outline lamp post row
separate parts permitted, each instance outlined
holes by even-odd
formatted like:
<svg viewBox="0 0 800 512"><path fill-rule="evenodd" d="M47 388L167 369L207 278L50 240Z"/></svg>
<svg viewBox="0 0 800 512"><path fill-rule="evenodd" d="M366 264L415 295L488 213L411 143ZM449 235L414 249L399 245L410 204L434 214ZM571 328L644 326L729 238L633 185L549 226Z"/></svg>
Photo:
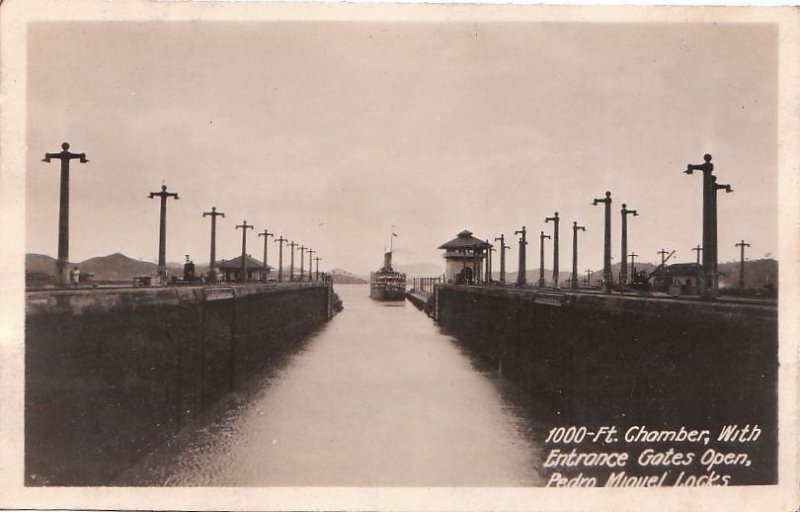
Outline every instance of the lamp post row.
<svg viewBox="0 0 800 512"><path fill-rule="evenodd" d="M701 293L706 299L717 296L719 281L717 243L717 192L724 189L727 194L733 191L730 184L718 184L710 154L705 154L703 164L688 164L684 173L690 175L697 171L703 172L703 189L702 244L691 250L697 251L698 264L702 255L702 266ZM81 163L89 163L85 153L72 153L68 142L64 142L60 153L46 153L42 161L49 163L53 158L61 161L60 178L58 257L56 263L59 282L63 287L69 285L69 181L70 161L76 159ZM606 292L610 292L612 285L611 258L611 192L607 191L604 198L594 198L592 205L604 204L604 258L603 279ZM160 198L160 212L158 274L162 279L166 279L166 205L169 198L180 199L177 193L168 191L166 185L162 185L160 192L150 192L149 198ZM559 215L556 211L553 217L545 217L545 223L554 222L553 237L540 232L540 272L539 285L544 286L544 239L553 239L553 284L558 288L559 272ZM625 285L627 281L627 215L639 216L637 210L628 210L624 202L621 211L622 223L620 284ZM216 222L218 215L224 218L225 214L212 207L211 212L204 212L202 217L211 216L210 279L216 280ZM519 266L517 278L517 286L526 285L526 226L520 230L513 232L519 236ZM245 221L235 227L243 230L241 271L243 280L247 280L246 230L254 228ZM573 226L573 254L572 287L577 287L577 231L586 229L575 222ZM500 241L500 282L505 283L505 250L509 248L501 234ZM308 273L310 278L314 251L301 245L300 280L304 280L304 253L308 250L309 258ZM744 248L751 246L743 240L735 245L741 248L740 287L744 288ZM287 240L281 236L273 241L279 242L279 281L283 281L282 256L283 245ZM258 235L264 237L264 268L266 273L268 250L268 238L275 235L266 230ZM487 281L491 281L491 257L492 245L487 241ZM294 248L299 245L291 241L290 279L294 278Z"/></svg>

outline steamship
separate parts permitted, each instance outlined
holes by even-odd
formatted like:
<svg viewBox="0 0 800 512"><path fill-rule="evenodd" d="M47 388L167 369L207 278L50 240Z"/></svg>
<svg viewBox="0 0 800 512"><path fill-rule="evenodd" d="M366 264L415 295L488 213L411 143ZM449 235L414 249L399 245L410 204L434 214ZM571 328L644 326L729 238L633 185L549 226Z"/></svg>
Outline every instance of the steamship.
<svg viewBox="0 0 800 512"><path fill-rule="evenodd" d="M379 270L370 274L370 298L383 301L401 301L405 299L406 287L406 274L397 272L392 268L392 253L391 250L384 254L384 266Z"/></svg>

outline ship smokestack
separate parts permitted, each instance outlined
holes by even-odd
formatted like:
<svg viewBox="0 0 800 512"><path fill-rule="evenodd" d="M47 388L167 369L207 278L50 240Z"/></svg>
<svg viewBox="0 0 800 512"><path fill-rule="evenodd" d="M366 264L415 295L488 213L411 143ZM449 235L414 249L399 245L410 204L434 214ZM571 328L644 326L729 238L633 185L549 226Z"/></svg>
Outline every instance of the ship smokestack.
<svg viewBox="0 0 800 512"><path fill-rule="evenodd" d="M391 251L384 253L384 262L383 271L387 272L391 272L392 270L392 253Z"/></svg>

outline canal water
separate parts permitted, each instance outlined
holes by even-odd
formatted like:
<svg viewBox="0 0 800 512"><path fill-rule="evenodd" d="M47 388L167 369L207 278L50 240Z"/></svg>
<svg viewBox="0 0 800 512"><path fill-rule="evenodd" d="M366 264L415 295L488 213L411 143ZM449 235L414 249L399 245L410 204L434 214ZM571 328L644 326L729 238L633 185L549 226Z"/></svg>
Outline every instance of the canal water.
<svg viewBox="0 0 800 512"><path fill-rule="evenodd" d="M117 478L116 485L282 486L542 486L540 474L544 426L537 426L535 406L527 402L492 368L486 368L453 338L440 332L435 323L407 302L383 303L369 300L367 286L343 285L335 287L345 306L342 312L303 342L295 353L281 359L237 394L222 402L172 441Z"/></svg>

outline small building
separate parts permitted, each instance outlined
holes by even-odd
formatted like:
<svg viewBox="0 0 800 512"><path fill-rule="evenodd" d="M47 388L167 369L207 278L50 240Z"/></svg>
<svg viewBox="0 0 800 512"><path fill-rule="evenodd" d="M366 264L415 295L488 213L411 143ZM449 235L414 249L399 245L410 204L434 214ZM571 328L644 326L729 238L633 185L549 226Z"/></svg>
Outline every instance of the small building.
<svg viewBox="0 0 800 512"><path fill-rule="evenodd" d="M223 260L217 263L217 270L221 280L225 282L241 282L241 271L242 257L240 256L229 260ZM267 265L265 270L263 263L253 258L248 255L246 258L246 268L248 281L258 281L265 280L269 273L272 267Z"/></svg>
<svg viewBox="0 0 800 512"><path fill-rule="evenodd" d="M695 263L678 263L666 266L663 272L663 282L660 278L662 273L657 272L656 275L659 279L661 287L666 288L669 293L673 295L695 295L699 293L702 276L702 265Z"/></svg>
<svg viewBox="0 0 800 512"><path fill-rule="evenodd" d="M484 267L484 261L487 249L491 247L490 244L473 236L473 233L466 229L457 234L457 237L439 246L439 249L445 250L444 257L446 261L445 279L448 283L461 284L472 284L483 281Z"/></svg>

